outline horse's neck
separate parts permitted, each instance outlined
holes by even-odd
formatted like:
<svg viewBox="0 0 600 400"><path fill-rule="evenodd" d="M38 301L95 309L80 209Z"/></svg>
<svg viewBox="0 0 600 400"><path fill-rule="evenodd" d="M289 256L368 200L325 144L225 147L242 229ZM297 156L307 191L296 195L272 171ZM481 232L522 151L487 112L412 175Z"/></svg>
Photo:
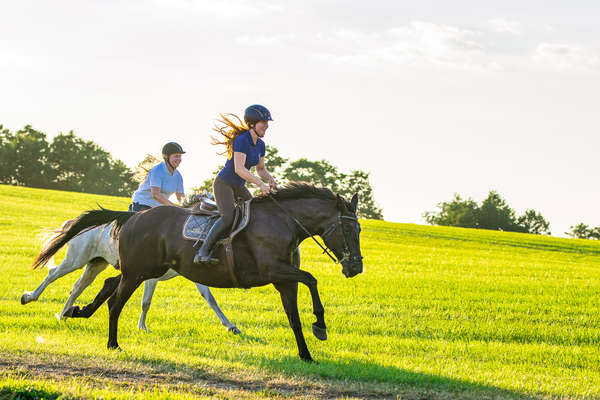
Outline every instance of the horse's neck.
<svg viewBox="0 0 600 400"><path fill-rule="evenodd" d="M286 201L284 207L290 216L291 216L298 220L308 231L311 235L320 235L325 228L325 221L335 215L335 203L330 200L311 198L307 199L295 199ZM302 237L306 237L306 235L301 228L298 232Z"/></svg>

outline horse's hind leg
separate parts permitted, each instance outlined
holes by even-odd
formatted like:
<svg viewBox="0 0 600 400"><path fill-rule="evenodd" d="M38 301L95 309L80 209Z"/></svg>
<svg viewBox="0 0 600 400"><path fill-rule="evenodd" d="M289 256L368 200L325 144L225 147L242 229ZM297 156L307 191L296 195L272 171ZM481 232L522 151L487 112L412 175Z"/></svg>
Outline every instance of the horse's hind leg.
<svg viewBox="0 0 600 400"><path fill-rule="evenodd" d="M151 304L152 298L158 282L158 279L151 279L145 281L142 302L141 307L142 309L138 323L138 328L147 332L149 331L146 325L146 320L147 314Z"/></svg>
<svg viewBox="0 0 600 400"><path fill-rule="evenodd" d="M216 301L210 290L207 286L195 282L195 284L198 290L217 316L222 324L222 325L226 327L228 331L234 334L242 333L235 325L231 323L221 310Z"/></svg>
<svg viewBox="0 0 600 400"><path fill-rule="evenodd" d="M121 279L115 293L110 298L108 302L109 310L109 339L107 345L108 349L118 349L119 347L117 339L118 327L118 320L123 307L143 280L139 277L133 277L135 278L124 279L126 278Z"/></svg>
<svg viewBox="0 0 600 400"><path fill-rule="evenodd" d="M87 260L83 261L76 257L71 250L71 247L69 247L65 258L59 266L48 270L48 274L42 283L32 292L24 292L21 298L21 304L25 305L30 302L36 301L49 284L69 273L81 268L86 264Z"/></svg>
<svg viewBox="0 0 600 400"><path fill-rule="evenodd" d="M280 283L274 284L275 288L279 291L283 306L296 339L298 349L300 358L305 361L313 361L305 341L300 320L297 303L298 282L287 282L285 283Z"/></svg>
<svg viewBox="0 0 600 400"><path fill-rule="evenodd" d="M72 307L75 301L88 286L93 282L100 272L101 272L109 265L104 259L98 258L89 262L82 275L74 285L66 302L61 313L56 315L59 321L62 319L66 319L65 313Z"/></svg>
<svg viewBox="0 0 600 400"><path fill-rule="evenodd" d="M76 318L88 318L114 293L122 278L122 274L114 277L106 279L102 288L93 301L93 302L87 305L80 309L79 306L75 306L65 311L64 315L67 317Z"/></svg>

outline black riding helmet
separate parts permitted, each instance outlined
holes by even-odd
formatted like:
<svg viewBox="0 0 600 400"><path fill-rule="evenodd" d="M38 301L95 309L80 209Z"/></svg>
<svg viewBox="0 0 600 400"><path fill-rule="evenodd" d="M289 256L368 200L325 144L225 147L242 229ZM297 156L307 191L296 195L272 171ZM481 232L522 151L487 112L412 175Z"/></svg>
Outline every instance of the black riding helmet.
<svg viewBox="0 0 600 400"><path fill-rule="evenodd" d="M163 146L162 151L163 158L168 159L169 156L173 154L184 154L185 152L181 146L178 143L174 142L169 142Z"/></svg>
<svg viewBox="0 0 600 400"><path fill-rule="evenodd" d="M261 105L256 104L250 106L246 108L244 115L244 119L246 123L249 127L253 127L257 122L262 121L272 121L271 115L268 109Z"/></svg>
<svg viewBox="0 0 600 400"><path fill-rule="evenodd" d="M175 169L175 167L171 164L169 160L169 156L173 154L184 154L185 152L181 146L178 143L174 142L169 142L163 146L162 151L163 158L168 165L172 168Z"/></svg>

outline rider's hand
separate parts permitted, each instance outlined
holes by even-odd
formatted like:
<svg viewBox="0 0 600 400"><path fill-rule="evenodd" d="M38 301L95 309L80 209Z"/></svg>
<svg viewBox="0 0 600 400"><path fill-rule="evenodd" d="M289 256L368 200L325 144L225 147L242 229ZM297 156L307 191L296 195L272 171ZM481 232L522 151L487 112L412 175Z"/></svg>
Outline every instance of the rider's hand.
<svg viewBox="0 0 600 400"><path fill-rule="evenodd" d="M275 190L277 189L277 185L274 179L272 177L269 181L269 187L271 191Z"/></svg>
<svg viewBox="0 0 600 400"><path fill-rule="evenodd" d="M265 194L265 195L270 193L270 188L265 183L261 182L259 186L260 189L263 194Z"/></svg>

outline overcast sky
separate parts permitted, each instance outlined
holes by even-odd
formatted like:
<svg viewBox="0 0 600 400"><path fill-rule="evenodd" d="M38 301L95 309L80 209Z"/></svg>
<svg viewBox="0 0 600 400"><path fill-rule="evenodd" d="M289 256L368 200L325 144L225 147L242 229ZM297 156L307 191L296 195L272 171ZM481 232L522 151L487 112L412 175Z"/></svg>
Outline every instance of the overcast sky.
<svg viewBox="0 0 600 400"><path fill-rule="evenodd" d="M582 221L593 226L600 225L598 175L600 88L600 4L596 1L344 1L195 0L99 1L17 1L0 3L0 123L13 131L29 124L51 136L71 130L83 138L93 140L133 167L148 153L159 155L163 143L176 140L188 151L180 168L187 188L202 182L223 160L209 143L214 119L222 112L242 113L247 104L259 103L268 107L275 118L264 140L289 158L327 159L343 171L358 169L369 171L375 195L387 221L423 223L421 214L457 193L481 202L490 190L497 190L518 213L533 207L550 221L553 234L561 237L569 226Z"/></svg>

